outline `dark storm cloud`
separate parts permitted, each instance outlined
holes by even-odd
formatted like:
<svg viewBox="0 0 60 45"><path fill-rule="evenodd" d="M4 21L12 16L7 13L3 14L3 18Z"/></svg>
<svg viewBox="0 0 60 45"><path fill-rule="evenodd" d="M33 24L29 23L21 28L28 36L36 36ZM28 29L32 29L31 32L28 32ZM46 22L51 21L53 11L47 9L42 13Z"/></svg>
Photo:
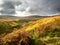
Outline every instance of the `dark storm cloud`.
<svg viewBox="0 0 60 45"><path fill-rule="evenodd" d="M14 5L10 7L13 7L14 6L15 12L20 13L18 14L23 14L21 15L16 14L16 16L27 16L24 14L33 15L35 14L40 15L45 15L43 16L47 15L60 14L60 0L2 0L5 2L13 2L13 4L11 5ZM7 3L6 5L8 6ZM10 9L10 8L9 7L9 9Z"/></svg>
<svg viewBox="0 0 60 45"><path fill-rule="evenodd" d="M60 0L29 0L31 1L27 1L29 5L31 8L29 12L41 15L46 15L50 14L48 15L53 14L60 13Z"/></svg>
<svg viewBox="0 0 60 45"><path fill-rule="evenodd" d="M0 3L0 11L1 15L14 15L15 13L15 4L17 6L21 4L21 2L16 0L0 0L0 2L4 2L2 3Z"/></svg>
<svg viewBox="0 0 60 45"><path fill-rule="evenodd" d="M60 0L21 0L22 1L22 4L24 4L24 5L21 5L21 7L18 8L21 9L20 12L22 9L24 9L24 12L26 12L26 13L28 12L28 13L30 13L30 14L44 15L45 16L46 15L60 14ZM29 9L26 8L30 7ZM20 8L23 7L23 8ZM27 5L27 6L26 5ZM27 9L27 10L26 9ZM28 10L28 11L27 11Z"/></svg>

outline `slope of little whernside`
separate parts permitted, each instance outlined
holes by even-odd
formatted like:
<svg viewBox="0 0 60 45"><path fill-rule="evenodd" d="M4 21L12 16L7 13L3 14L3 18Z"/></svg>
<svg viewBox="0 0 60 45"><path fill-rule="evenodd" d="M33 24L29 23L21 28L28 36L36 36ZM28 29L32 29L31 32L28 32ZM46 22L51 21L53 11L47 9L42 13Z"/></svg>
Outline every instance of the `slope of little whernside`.
<svg viewBox="0 0 60 45"><path fill-rule="evenodd" d="M13 31L13 32L6 35L7 36L2 37L0 41L1 43L0 44L3 45L1 44L6 45L59 45L60 43L60 34L59 36L60 32L60 16L55 16L53 17L43 18L36 21L34 21L28 24L30 25L27 26L22 28L22 29L15 31Z"/></svg>
<svg viewBox="0 0 60 45"><path fill-rule="evenodd" d="M55 29L55 28L59 28L60 27L60 16L56 16L56 17L48 17L48 18L45 18L35 21L35 23L33 22L32 23L34 23L34 25L27 26L26 31L30 31L35 29L42 30L42 31L46 29L47 30L47 29ZM46 29L46 28L48 28Z"/></svg>

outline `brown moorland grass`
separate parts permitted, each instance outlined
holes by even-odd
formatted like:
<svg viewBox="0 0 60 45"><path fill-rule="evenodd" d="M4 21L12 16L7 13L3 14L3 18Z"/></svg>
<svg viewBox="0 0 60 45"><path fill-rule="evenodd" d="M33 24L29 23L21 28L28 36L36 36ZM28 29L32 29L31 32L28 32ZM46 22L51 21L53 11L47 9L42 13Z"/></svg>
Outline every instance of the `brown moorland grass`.
<svg viewBox="0 0 60 45"><path fill-rule="evenodd" d="M0 43L5 43L3 44L9 43L11 45L16 43L17 45L20 41L21 43L21 40L23 40L23 44L21 45L25 44L23 45L32 45L29 43L33 41L29 41L32 39L28 36L30 36L31 31L34 31L32 30L36 31L37 34L37 31L39 35L45 33L45 31L50 29L55 30L56 28L60 28L60 16L53 16L55 17L51 17L40 19L31 23L31 24L27 26L22 28L22 29L17 30L19 31L13 31L13 32L6 35L7 36L2 37L0 41L2 41ZM33 35L32 33L31 35ZM34 24L33 25L33 23L34 23ZM12 44L12 42L13 42L13 43Z"/></svg>

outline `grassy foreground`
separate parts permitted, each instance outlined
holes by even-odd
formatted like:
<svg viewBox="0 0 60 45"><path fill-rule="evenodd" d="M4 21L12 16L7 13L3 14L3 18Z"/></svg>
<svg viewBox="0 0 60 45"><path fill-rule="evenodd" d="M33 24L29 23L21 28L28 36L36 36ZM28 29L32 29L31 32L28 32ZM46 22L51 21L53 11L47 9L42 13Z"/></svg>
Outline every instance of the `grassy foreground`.
<svg viewBox="0 0 60 45"><path fill-rule="evenodd" d="M25 20L11 21L6 22L8 21L2 22L0 22L0 45L60 45L60 16L53 16L55 17L51 17L39 19L35 20L37 19L31 20L26 19L28 20Z"/></svg>

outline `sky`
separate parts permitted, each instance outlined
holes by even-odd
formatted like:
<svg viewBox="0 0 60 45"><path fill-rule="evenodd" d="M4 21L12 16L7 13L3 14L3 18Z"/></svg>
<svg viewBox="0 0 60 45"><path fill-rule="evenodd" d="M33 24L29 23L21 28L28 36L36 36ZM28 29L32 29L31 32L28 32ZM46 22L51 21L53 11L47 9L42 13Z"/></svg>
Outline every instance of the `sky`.
<svg viewBox="0 0 60 45"><path fill-rule="evenodd" d="M60 0L0 0L0 15L9 15L13 16L11 15L16 16L27 16L34 15L45 16L49 16L56 15L60 14Z"/></svg>

